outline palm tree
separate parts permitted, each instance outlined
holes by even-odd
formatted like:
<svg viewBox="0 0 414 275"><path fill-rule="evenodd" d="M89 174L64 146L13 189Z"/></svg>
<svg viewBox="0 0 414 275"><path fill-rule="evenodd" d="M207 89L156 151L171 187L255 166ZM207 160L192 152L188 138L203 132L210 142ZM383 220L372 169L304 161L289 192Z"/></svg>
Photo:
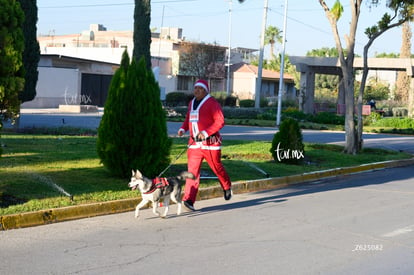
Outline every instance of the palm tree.
<svg viewBox="0 0 414 275"><path fill-rule="evenodd" d="M283 38L281 34L283 32L278 28L274 26L270 26L266 29L265 34L265 44L270 44L270 50L272 59L276 58L275 57L274 52L274 44L277 42L282 44Z"/></svg>

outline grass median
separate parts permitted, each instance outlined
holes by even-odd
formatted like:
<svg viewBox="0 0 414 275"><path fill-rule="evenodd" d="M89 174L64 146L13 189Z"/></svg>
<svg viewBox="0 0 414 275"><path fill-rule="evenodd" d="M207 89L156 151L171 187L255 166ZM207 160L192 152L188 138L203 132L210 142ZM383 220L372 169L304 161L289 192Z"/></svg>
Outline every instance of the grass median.
<svg viewBox="0 0 414 275"><path fill-rule="evenodd" d="M128 189L127 184L129 175L125 175L125 179L115 178L102 166L96 152L96 136L77 136L71 135L2 133L1 143L3 148L3 154L0 159L0 215L12 214L96 202L137 197L139 193ZM301 165L287 165L274 161L270 152L271 142L225 140L223 144L223 162L233 182L265 178L264 171L271 177L278 177L340 167L346 167L381 161L411 158L408 154L378 149L364 149L362 153L357 155L343 155L341 146L305 143L305 162ZM202 167L202 187L219 184L206 163ZM187 156L183 154L166 173L165 176L175 175L186 169ZM172 160L185 149L187 140L183 138L174 138L171 153ZM69 196L74 196L72 201Z"/></svg>

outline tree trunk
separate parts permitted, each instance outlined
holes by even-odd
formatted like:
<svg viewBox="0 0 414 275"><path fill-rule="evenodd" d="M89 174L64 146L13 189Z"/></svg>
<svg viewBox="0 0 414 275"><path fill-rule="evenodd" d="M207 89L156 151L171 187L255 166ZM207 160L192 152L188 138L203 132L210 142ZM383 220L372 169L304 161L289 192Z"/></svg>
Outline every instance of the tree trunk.
<svg viewBox="0 0 414 275"><path fill-rule="evenodd" d="M414 78L412 77L411 76L410 83L411 83L409 91L408 100L408 115L410 118L414 118Z"/></svg>
<svg viewBox="0 0 414 275"><path fill-rule="evenodd" d="M322 6L330 23L339 57L341 68L343 75L343 81L345 93L345 143L344 152L348 154L355 154L357 151L356 132L354 118L355 113L354 84L354 76L353 65L354 59L355 39L362 0L350 1L351 5L352 19L350 23L349 34L345 36L347 47L347 56L345 59L345 54L342 45L337 26L337 20L340 18L336 18L324 0L319 0L320 5Z"/></svg>
<svg viewBox="0 0 414 275"><path fill-rule="evenodd" d="M345 85L345 92L346 90L345 97L346 110L345 117L345 143L344 152L348 154L354 154L357 152L355 121L354 122L355 112L354 87L353 61L352 57L350 61L349 58L346 63L347 67L342 71L345 71L344 77Z"/></svg>
<svg viewBox="0 0 414 275"><path fill-rule="evenodd" d="M410 78L405 71L400 71L402 72L398 72L395 93L395 100L401 100L403 104L408 103L408 99L410 90ZM400 51L400 58L411 58L411 40L412 34L409 22L405 22L402 26L402 43Z"/></svg>
<svg viewBox="0 0 414 275"><path fill-rule="evenodd" d="M151 41L151 32L150 28L151 14L151 7L150 0L135 0L134 19L134 32L133 37L134 45L133 54L133 58L138 62L141 57L144 57L146 64L147 69L151 70L152 66L151 61L150 47Z"/></svg>
<svg viewBox="0 0 414 275"><path fill-rule="evenodd" d="M363 121L362 114L363 96L369 70L368 67L368 49L372 43L371 41L364 47L363 58L363 64L364 64L362 77L359 91L358 95L357 110L357 152L359 152L362 150L363 142L362 136L363 130Z"/></svg>

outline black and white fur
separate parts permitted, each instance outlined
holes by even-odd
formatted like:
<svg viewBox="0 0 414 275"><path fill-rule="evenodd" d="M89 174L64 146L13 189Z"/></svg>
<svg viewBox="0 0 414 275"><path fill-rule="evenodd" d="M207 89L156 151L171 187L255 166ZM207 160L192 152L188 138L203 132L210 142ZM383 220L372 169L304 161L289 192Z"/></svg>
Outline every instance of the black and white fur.
<svg viewBox="0 0 414 275"><path fill-rule="evenodd" d="M153 186L153 181L150 179L143 176L139 170L132 170L132 176L130 181L128 185L132 190L139 189L142 199L140 203L136 206L135 213L135 218L139 218L139 212L140 208L144 207L148 202L152 202L153 213L158 216L165 218L168 212L170 199L177 204L177 215L181 215L181 195L182 185L181 181L183 181L188 178L195 179L195 177L192 173L188 172L181 172L179 176L173 177L167 177L168 185L164 187L158 188L154 191L150 193L146 193L151 190ZM159 203L162 198L165 209L162 215L158 210Z"/></svg>

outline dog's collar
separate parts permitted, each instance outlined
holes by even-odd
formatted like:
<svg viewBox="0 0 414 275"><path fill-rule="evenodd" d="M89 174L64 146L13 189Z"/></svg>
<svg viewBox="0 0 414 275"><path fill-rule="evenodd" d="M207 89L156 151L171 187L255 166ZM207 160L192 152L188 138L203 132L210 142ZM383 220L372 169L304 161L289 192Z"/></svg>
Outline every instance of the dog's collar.
<svg viewBox="0 0 414 275"><path fill-rule="evenodd" d="M157 177L152 180L152 184L150 190L144 193L145 194L149 194L153 193L156 189L159 189L165 187L169 185L167 178L163 177L164 178Z"/></svg>

